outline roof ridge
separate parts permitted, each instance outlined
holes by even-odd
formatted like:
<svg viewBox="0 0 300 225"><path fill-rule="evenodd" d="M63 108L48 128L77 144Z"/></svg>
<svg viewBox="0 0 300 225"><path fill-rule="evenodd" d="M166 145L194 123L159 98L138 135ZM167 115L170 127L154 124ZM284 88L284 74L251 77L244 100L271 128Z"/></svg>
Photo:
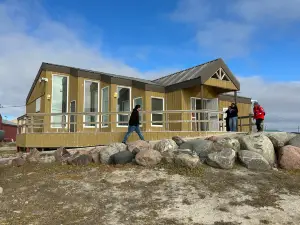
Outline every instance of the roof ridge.
<svg viewBox="0 0 300 225"><path fill-rule="evenodd" d="M188 70L193 69L197 67L202 66L209 63L216 61L221 59L222 58L218 58L210 61L208 61L204 63L193 66L189 68L178 71L171 74L169 74L165 76L152 80L150 81L154 82L164 78L166 78L178 73L180 73Z"/></svg>

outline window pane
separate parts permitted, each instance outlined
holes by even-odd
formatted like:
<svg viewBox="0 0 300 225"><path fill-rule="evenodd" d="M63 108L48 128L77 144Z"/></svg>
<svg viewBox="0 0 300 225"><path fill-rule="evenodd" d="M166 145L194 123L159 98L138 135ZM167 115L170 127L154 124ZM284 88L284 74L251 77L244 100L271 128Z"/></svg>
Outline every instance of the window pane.
<svg viewBox="0 0 300 225"><path fill-rule="evenodd" d="M128 126L129 116L128 115L118 114L118 124L122 126Z"/></svg>
<svg viewBox="0 0 300 225"><path fill-rule="evenodd" d="M110 88L106 87L102 89L102 113L109 112L109 89ZM108 123L109 117L109 115L103 114L102 115L102 122L106 122L107 123L102 123L102 126L108 126L107 121Z"/></svg>
<svg viewBox="0 0 300 225"><path fill-rule="evenodd" d="M67 77L59 76L53 76L52 85L52 103L51 112L54 113L63 113L67 112L67 84ZM53 124L52 127L58 127L56 128L62 127L61 122L62 124L62 116L52 116L51 121L52 119L52 123L60 123L58 124Z"/></svg>
<svg viewBox="0 0 300 225"><path fill-rule="evenodd" d="M84 108L84 112L98 112L98 83L96 82L89 81L85 81L85 89ZM92 122L97 122L97 115L86 115L85 118L85 126L91 126L95 127L96 125L96 124ZM88 123L91 122L93 123Z"/></svg>
<svg viewBox="0 0 300 225"><path fill-rule="evenodd" d="M41 106L41 98L37 98L39 99L36 99L36 112L40 112Z"/></svg>
<svg viewBox="0 0 300 225"><path fill-rule="evenodd" d="M143 110L143 103L142 98L135 98L134 101L134 108L136 105L140 105L141 106L141 110ZM143 119L143 116L141 112L140 111L139 115L140 123ZM141 125L142 127L142 124Z"/></svg>
<svg viewBox="0 0 300 225"><path fill-rule="evenodd" d="M163 121L163 114L152 114L152 121ZM158 125L162 126L164 124L161 122L152 122L152 125Z"/></svg>
<svg viewBox="0 0 300 225"><path fill-rule="evenodd" d="M128 88L118 87L118 94L117 107L117 111L120 112L129 112L131 111L130 106L130 89ZM128 126L129 115L118 114L118 121L119 121L118 125L124 126Z"/></svg>
<svg viewBox="0 0 300 225"><path fill-rule="evenodd" d="M163 99L152 98L152 103L151 101L152 105L152 111L163 111Z"/></svg>

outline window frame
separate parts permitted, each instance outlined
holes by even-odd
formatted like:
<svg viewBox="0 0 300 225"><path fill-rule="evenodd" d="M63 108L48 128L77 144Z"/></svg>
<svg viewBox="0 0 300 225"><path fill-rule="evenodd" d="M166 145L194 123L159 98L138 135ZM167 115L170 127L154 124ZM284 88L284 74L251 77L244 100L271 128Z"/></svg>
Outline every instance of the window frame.
<svg viewBox="0 0 300 225"><path fill-rule="evenodd" d="M83 113L85 113L85 97L86 99L85 93L86 87L85 85L86 81L91 82L97 83L98 91L97 101L98 103L98 109L96 113L97 113L96 120L96 126L86 125L85 122L86 115L83 115L83 128L99 128L99 107L100 91L100 82L96 80L94 80L84 79L83 86Z"/></svg>
<svg viewBox="0 0 300 225"><path fill-rule="evenodd" d="M68 108L69 102L69 77L68 75L58 74L52 74L51 77L51 87L52 85L51 90L51 113L53 113L52 109L53 107L53 87L54 89L53 81L55 76L60 77L66 77L67 79L67 96L66 109L66 113L70 112L69 111L69 106ZM50 121L51 125L50 127L55 129L59 129L63 127L61 126L55 126L53 123L52 125L53 121L53 117L55 116L51 116ZM66 116L66 123L68 123L68 116Z"/></svg>
<svg viewBox="0 0 300 225"><path fill-rule="evenodd" d="M35 111L36 113L40 113L41 111L41 97L40 97L36 99L35 102ZM37 111L37 104L39 101L39 107Z"/></svg>
<svg viewBox="0 0 300 225"><path fill-rule="evenodd" d="M152 121L153 115L152 110L153 112L152 107L152 99L158 99L162 100L163 108L162 112L163 111L165 110L165 106L164 97L159 97L151 96L151 127L164 127L163 121L162 120L162 125L154 125ZM161 114L164 118L164 114L162 113L154 113L157 114Z"/></svg>
<svg viewBox="0 0 300 225"><path fill-rule="evenodd" d="M109 107L110 103L109 105L110 96L109 92L110 88L109 86L106 86L102 88L101 89L101 128L107 128L109 127L109 123L104 125L102 124L104 124L103 119L104 114L103 116L102 112L103 114L103 102L104 104L103 97L103 90L106 89L108 90L108 113L109 111ZM109 114L106 115L109 117Z"/></svg>
<svg viewBox="0 0 300 225"><path fill-rule="evenodd" d="M119 122L119 117L117 116L121 115L125 115L125 113L119 113L118 108L118 103L119 93L118 89L121 88L125 88L129 89L129 108L131 111L132 107L132 100L131 102L132 96L132 87L128 86L117 85L116 89L117 93L116 110L117 114L116 115L116 123L117 121L116 127L128 127L128 125L120 125ZM126 123L129 123L130 116L128 113L128 122Z"/></svg>

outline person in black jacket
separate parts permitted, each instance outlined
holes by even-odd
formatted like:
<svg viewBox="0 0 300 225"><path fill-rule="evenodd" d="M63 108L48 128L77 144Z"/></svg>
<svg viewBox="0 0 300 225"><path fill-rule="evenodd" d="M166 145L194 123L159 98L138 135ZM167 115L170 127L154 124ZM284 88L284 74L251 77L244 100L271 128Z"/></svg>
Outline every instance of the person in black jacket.
<svg viewBox="0 0 300 225"><path fill-rule="evenodd" d="M141 132L139 127L140 123L139 118L139 111L141 110L141 106L140 105L136 105L131 114L129 122L128 130L122 142L122 143L126 144L127 140L131 134L131 133L135 131L139 136L140 139L143 140L144 140L144 138Z"/></svg>
<svg viewBox="0 0 300 225"><path fill-rule="evenodd" d="M230 130L229 117L230 119L230 112L229 112L231 108L231 107L230 105L226 111L225 110L226 116L226 131L229 132Z"/></svg>
<svg viewBox="0 0 300 225"><path fill-rule="evenodd" d="M229 111L229 123L230 131L236 132L237 130L238 113L238 109L235 103L233 103L232 102L231 107Z"/></svg>

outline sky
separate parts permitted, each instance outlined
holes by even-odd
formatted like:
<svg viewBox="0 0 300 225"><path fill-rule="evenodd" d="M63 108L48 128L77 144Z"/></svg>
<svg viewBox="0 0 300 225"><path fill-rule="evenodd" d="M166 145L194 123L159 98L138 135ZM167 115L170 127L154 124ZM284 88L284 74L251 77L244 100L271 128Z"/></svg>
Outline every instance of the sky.
<svg viewBox="0 0 300 225"><path fill-rule="evenodd" d="M66 0L62 1L56 0L0 0L0 104L5 107L24 105L29 89L42 62L48 62L107 72L152 79L221 57L241 83L240 95L247 96L259 101L266 111L266 123L268 129L278 129L290 131L297 131L300 121L299 113L300 109L300 73L298 68L300 44L300 8L300 0L229 0L225 1L215 0L153 0L149 1L133 0L122 1L118 0ZM0 113L9 118L14 118L25 113L25 107L0 108Z"/></svg>

